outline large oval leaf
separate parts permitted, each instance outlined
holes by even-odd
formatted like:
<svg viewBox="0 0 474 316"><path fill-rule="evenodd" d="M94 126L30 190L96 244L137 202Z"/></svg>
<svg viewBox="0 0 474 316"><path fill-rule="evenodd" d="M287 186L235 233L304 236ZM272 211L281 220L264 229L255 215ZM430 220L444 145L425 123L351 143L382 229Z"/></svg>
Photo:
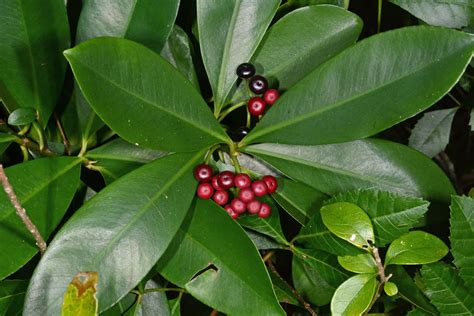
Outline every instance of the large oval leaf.
<svg viewBox="0 0 474 316"><path fill-rule="evenodd" d="M66 69L66 64L61 52L69 46L69 29L64 2L55 0L33 1L17 0L17 1L0 1L0 58L0 97L10 111L20 107L26 107L36 109L43 124L46 125L56 103L62 88Z"/></svg>
<svg viewBox="0 0 474 316"><path fill-rule="evenodd" d="M149 148L171 151L189 151L201 149L220 142L231 142L228 136L213 117L204 101L189 81L161 57L143 46L128 40L115 38L100 38L87 41L64 53L70 63L77 81L85 97L100 117L118 134L127 141Z"/></svg>
<svg viewBox="0 0 474 316"><path fill-rule="evenodd" d="M174 154L154 161L130 173L106 188L95 196L80 209L75 214L55 237L36 269L30 284L24 309L24 314L55 315L60 311L62 298L68 284L76 273L82 271L92 271L100 273L97 293L100 311L107 309L128 293L150 270L168 246L179 228L186 214L195 192L196 182L193 177L192 168L202 159L203 153Z"/></svg>
<svg viewBox="0 0 474 316"><path fill-rule="evenodd" d="M375 294L378 282L376 278L376 274L359 274L350 278L338 287L331 301L331 311L333 315L361 315L369 306Z"/></svg>
<svg viewBox="0 0 474 316"><path fill-rule="evenodd" d="M221 208L211 201L198 199L188 221L184 223L166 253L158 263L158 270L169 280L178 286L186 288L189 293L206 304L227 314L236 315L285 315L278 303L267 272L255 247L237 223ZM239 299L228 299L232 293L238 293Z"/></svg>
<svg viewBox="0 0 474 316"><path fill-rule="evenodd" d="M378 139L366 139L347 143L327 145L311 146L282 145L278 144L263 144L250 146L244 149L245 152L253 154L269 163L283 173L294 180L305 183L314 188L329 195L351 190L366 188L374 188L414 196L419 196L431 200L442 201L448 204L450 199L450 195L455 193L450 181L439 167L425 156L403 145Z"/></svg>
<svg viewBox="0 0 474 316"><path fill-rule="evenodd" d="M398 29L373 36L346 50L316 69L281 97L250 134L242 140L243 145L258 142L275 142L291 144L322 144L342 142L370 136L420 112L434 103L450 90L459 79L471 58L474 45L474 36L465 33L447 29L420 26Z"/></svg>
<svg viewBox="0 0 474 316"><path fill-rule="evenodd" d="M70 203L79 184L80 158L58 157L56 158L45 158L15 165L4 170L20 202L33 222L46 240L60 222ZM38 251L35 240L21 220L3 189L0 189L0 253L2 253L2 260L0 260L0 279L4 278L17 270L29 261Z"/></svg>
<svg viewBox="0 0 474 316"><path fill-rule="evenodd" d="M215 105L215 113L218 113L223 106L230 91L237 78L235 71L239 63L248 62L260 42L278 7L280 0L255 1L251 0L230 0L226 1L216 0L197 0L197 20L199 35L199 42L204 63L214 95Z"/></svg>

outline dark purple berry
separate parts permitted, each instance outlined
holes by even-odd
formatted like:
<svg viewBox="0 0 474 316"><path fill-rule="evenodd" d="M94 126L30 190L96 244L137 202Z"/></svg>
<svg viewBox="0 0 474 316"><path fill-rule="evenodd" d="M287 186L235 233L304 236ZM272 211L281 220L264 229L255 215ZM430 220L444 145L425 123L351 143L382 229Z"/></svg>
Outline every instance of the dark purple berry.
<svg viewBox="0 0 474 316"><path fill-rule="evenodd" d="M194 170L194 175L195 179L199 182L209 182L211 179L213 175L213 170L209 165L205 164L201 164L197 166L196 166Z"/></svg>
<svg viewBox="0 0 474 316"><path fill-rule="evenodd" d="M247 211L251 214L258 214L261 208L261 202L258 200L254 200L248 203L247 204Z"/></svg>
<svg viewBox="0 0 474 316"><path fill-rule="evenodd" d="M241 189L239 193L239 199L245 203L248 203L255 199L255 195L252 189L248 188L243 188L245 189Z"/></svg>
<svg viewBox="0 0 474 316"><path fill-rule="evenodd" d="M252 97L248 102L248 109L251 115L252 114L254 116L258 116L263 114L265 110L266 105L265 102L262 98L258 97Z"/></svg>
<svg viewBox="0 0 474 316"><path fill-rule="evenodd" d="M249 86L250 90L256 94L261 94L265 92L267 90L268 86L268 81L263 76L257 75L251 78L249 82Z"/></svg>
<svg viewBox="0 0 474 316"><path fill-rule="evenodd" d="M267 187L269 195L270 194L274 192L275 192L278 187L278 183L275 177L274 177L270 175L267 175L262 178L262 179L265 183Z"/></svg>
<svg viewBox="0 0 474 316"><path fill-rule="evenodd" d="M260 197L265 195L268 193L268 189L264 181L260 180L258 180L253 182L251 187L256 196Z"/></svg>
<svg viewBox="0 0 474 316"><path fill-rule="evenodd" d="M256 71L254 66L250 63L242 63L237 67L236 72L237 76L244 79L247 79L253 76L254 76Z"/></svg>
<svg viewBox="0 0 474 316"><path fill-rule="evenodd" d="M269 90L265 91L263 98L266 104L271 105L273 105L278 99L280 95L279 94L278 90L274 89L267 89Z"/></svg>
<svg viewBox="0 0 474 316"><path fill-rule="evenodd" d="M198 185L197 192L197 196L203 199L209 199L213 196L214 190L211 184L206 182L207 183L201 183Z"/></svg>
<svg viewBox="0 0 474 316"><path fill-rule="evenodd" d="M251 180L250 176L244 173L240 173L235 176L234 181L235 186L241 189L250 187L251 185Z"/></svg>
<svg viewBox="0 0 474 316"><path fill-rule="evenodd" d="M229 171L224 171L219 174L219 180L218 182L220 186L223 190L226 190L231 188L234 187L234 173Z"/></svg>
<svg viewBox="0 0 474 316"><path fill-rule="evenodd" d="M258 216L261 218L266 218L270 216L271 214L271 207L266 203L262 202L261 205L260 211L258 212Z"/></svg>
<svg viewBox="0 0 474 316"><path fill-rule="evenodd" d="M246 210L246 205L244 202L237 198L234 198L231 202L230 206L231 206L234 211L240 214L245 212Z"/></svg>

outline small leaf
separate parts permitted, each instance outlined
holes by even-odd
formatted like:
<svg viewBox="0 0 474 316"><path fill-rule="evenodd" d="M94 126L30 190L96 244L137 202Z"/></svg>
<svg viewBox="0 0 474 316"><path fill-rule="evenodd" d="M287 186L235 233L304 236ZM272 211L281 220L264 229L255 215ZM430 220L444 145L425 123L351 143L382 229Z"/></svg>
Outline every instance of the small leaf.
<svg viewBox="0 0 474 316"><path fill-rule="evenodd" d="M320 210L323 222L328 229L335 235L360 248L369 247L375 240L372 224L367 214L358 206L352 203L342 202L337 202L339 203L330 204L323 207Z"/></svg>
<svg viewBox="0 0 474 316"><path fill-rule="evenodd" d="M469 245L472 245L474 241L474 199L472 198L461 196L453 196L452 199L451 209L450 230L451 251L454 258L454 264L460 269L459 274L469 288L474 288L474 249Z"/></svg>
<svg viewBox="0 0 474 316"><path fill-rule="evenodd" d="M453 119L456 112L457 108L451 108L449 109L438 110L425 113L423 117L417 122L409 138L409 146L416 149L431 158L435 156L445 148L448 143Z"/></svg>
<svg viewBox="0 0 474 316"><path fill-rule="evenodd" d="M0 314L7 316L18 316L22 314L22 308L26 291L29 281L30 280L5 280L0 283Z"/></svg>
<svg viewBox="0 0 474 316"><path fill-rule="evenodd" d="M396 284L392 282L389 281L384 284L384 292L389 296L393 296L397 294L398 294L398 288Z"/></svg>
<svg viewBox="0 0 474 316"><path fill-rule="evenodd" d="M297 297L290 286L280 277L282 276L278 276L271 270L269 270L270 277L272 282L275 293L279 301L279 302L293 305L297 306L301 305Z"/></svg>
<svg viewBox="0 0 474 316"><path fill-rule="evenodd" d="M29 124L35 121L36 117L36 110L32 108L21 108L14 110L8 117L8 124L16 126L25 125Z"/></svg>
<svg viewBox="0 0 474 316"><path fill-rule="evenodd" d="M364 313L369 306L375 294L378 282L376 278L376 274L359 274L350 278L338 287L331 301L331 312L335 315L360 315Z"/></svg>
<svg viewBox="0 0 474 316"><path fill-rule="evenodd" d="M433 235L422 231L411 231L392 242L389 247L385 259L385 266L392 264L405 265L428 264L442 259L449 251L448 247L440 239Z"/></svg>
<svg viewBox="0 0 474 316"><path fill-rule="evenodd" d="M442 315L470 315L474 314L474 296L470 293L470 289L466 287L463 282L459 277L454 269L445 263L439 262L423 266L421 272L426 288L426 294Z"/></svg>
<svg viewBox="0 0 474 316"><path fill-rule="evenodd" d="M340 265L345 269L352 272L357 273L378 273L377 265L372 255L368 253L364 253L354 256L338 256L337 259Z"/></svg>
<svg viewBox="0 0 474 316"><path fill-rule="evenodd" d="M98 304L96 296L97 287L99 276L97 272L79 272L74 277L68 286L65 293L61 312L61 316L88 316L97 315Z"/></svg>

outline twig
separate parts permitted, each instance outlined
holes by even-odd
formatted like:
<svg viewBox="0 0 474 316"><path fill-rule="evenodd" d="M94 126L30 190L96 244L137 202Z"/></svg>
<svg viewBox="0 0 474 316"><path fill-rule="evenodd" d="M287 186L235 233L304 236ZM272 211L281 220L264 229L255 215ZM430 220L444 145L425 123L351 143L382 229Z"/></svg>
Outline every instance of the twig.
<svg viewBox="0 0 474 316"><path fill-rule="evenodd" d="M210 313L210 316L218 316L219 312L215 309Z"/></svg>
<svg viewBox="0 0 474 316"><path fill-rule="evenodd" d="M26 227L30 232L36 240L36 243L42 256L46 250L47 246L39 231L28 216L25 209L21 205L4 171L3 165L0 163L0 180L5 191L16 211L16 212L23 222Z"/></svg>
<svg viewBox="0 0 474 316"><path fill-rule="evenodd" d="M385 270L379 253L378 248L374 247L372 249L372 253L376 263L378 271L380 282L377 289L376 294L373 298L369 306L364 314L365 315L367 315L370 311L378 299L381 295L384 287L384 285L392 276L392 274L391 274L387 276L385 274Z"/></svg>
<svg viewBox="0 0 474 316"><path fill-rule="evenodd" d="M312 316L317 316L316 312L312 309L311 305L305 301L301 295L284 279L281 276L276 269L271 260L267 260L266 263L273 273L287 285L295 296L296 296L298 300L310 314Z"/></svg>
<svg viewBox="0 0 474 316"><path fill-rule="evenodd" d="M71 151L69 142L65 133L64 129L58 116L56 112L55 111L54 116L55 120L61 136L63 143L65 147L66 153L69 155L71 155Z"/></svg>

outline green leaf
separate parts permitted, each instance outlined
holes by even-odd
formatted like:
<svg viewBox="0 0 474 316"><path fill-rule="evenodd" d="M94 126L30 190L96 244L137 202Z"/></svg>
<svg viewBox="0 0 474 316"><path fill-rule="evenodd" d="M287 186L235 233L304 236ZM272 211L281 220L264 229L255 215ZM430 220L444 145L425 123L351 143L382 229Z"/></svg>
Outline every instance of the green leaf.
<svg viewBox="0 0 474 316"><path fill-rule="evenodd" d="M79 184L80 166L81 159L66 157L57 157L55 158L44 158L15 165L4 170L21 204L25 208L28 215L40 232L45 241L60 222L68 207ZM3 258L0 262L0 280L16 271L30 260L38 251L35 240L21 220L3 189L0 189L0 252Z"/></svg>
<svg viewBox="0 0 474 316"><path fill-rule="evenodd" d="M292 270L292 276L295 288L300 294L312 303L319 306L325 305L329 303L337 287L345 281L348 277L349 273L340 267L335 256L323 251L319 251L314 249L308 249L304 250L298 248L293 257Z"/></svg>
<svg viewBox="0 0 474 316"><path fill-rule="evenodd" d="M77 30L77 44L96 37L109 36L129 39L142 44L157 52L161 50L168 38L177 15L180 0L163 0L158 2L150 0L131 1L120 3L113 1L106 1L90 0L85 2L82 8Z"/></svg>
<svg viewBox="0 0 474 316"><path fill-rule="evenodd" d="M369 306L375 294L378 282L377 283L376 274L359 274L350 278L338 287L331 301L331 312L335 315L361 315Z"/></svg>
<svg viewBox="0 0 474 316"><path fill-rule="evenodd" d="M364 253L359 255L351 256L338 256L337 259L340 265L345 269L352 272L357 273L378 273L377 265L372 255L368 253Z"/></svg>
<svg viewBox="0 0 474 316"><path fill-rule="evenodd" d="M170 35L161 52L161 55L186 77L198 91L200 88L193 62L193 57L192 44L187 34L178 25L174 25Z"/></svg>
<svg viewBox="0 0 474 316"><path fill-rule="evenodd" d="M21 108L14 110L8 117L8 124L16 126L25 125L29 124L35 121L36 117L36 110L32 108Z"/></svg>
<svg viewBox="0 0 474 316"><path fill-rule="evenodd" d="M432 314L428 313L420 309L419 309L416 308L411 310L405 315L410 316L425 316L434 315ZM437 314L433 314L435 315Z"/></svg>
<svg viewBox="0 0 474 316"><path fill-rule="evenodd" d="M398 288L396 284L392 282L389 281L384 284L384 292L389 296L393 296L398 294Z"/></svg>
<svg viewBox="0 0 474 316"><path fill-rule="evenodd" d="M474 107L471 111L470 115L470 119L469 124L471 128L471 131L474 131Z"/></svg>
<svg viewBox="0 0 474 316"><path fill-rule="evenodd" d="M474 199L462 196L453 196L452 199L451 209L450 230L451 251L454 258L454 263L460 270L459 274L469 288L474 288L474 251L471 245L474 240Z"/></svg>
<svg viewBox="0 0 474 316"><path fill-rule="evenodd" d="M355 43L362 29L362 20L356 15L339 7L329 6L311 6L296 10L286 15L271 27L265 36L257 51L252 58L252 62L262 68L264 76L270 80L278 82L278 89L285 91L296 83L321 64Z"/></svg>
<svg viewBox="0 0 474 316"><path fill-rule="evenodd" d="M254 244L259 250L278 249L283 249L286 248L279 243L275 240L275 239L263 234L254 231L249 229L245 229L245 231Z"/></svg>
<svg viewBox="0 0 474 316"><path fill-rule="evenodd" d="M372 189L351 191L338 194L325 203L328 204L338 202L347 202L356 204L368 214L374 226L377 247L384 246L407 232L417 224L428 210L429 202L417 198L399 195L389 192L380 191Z"/></svg>
<svg viewBox="0 0 474 316"><path fill-rule="evenodd" d="M232 142L212 116L206 104L193 86L174 69L171 65L158 55L138 44L124 39L110 38L99 38L87 41L64 53L70 63L77 81L87 100L102 119L118 134L127 141L149 148L172 151L186 151L199 150L220 142Z"/></svg>
<svg viewBox="0 0 474 316"><path fill-rule="evenodd" d="M167 154L166 152L158 151L139 147L129 143L119 138L118 138L107 143L88 152L87 152L86 156L89 160L96 161L93 166L99 170L104 178L107 184L109 184L122 176L146 163L163 156Z"/></svg>
<svg viewBox="0 0 474 316"><path fill-rule="evenodd" d="M197 199L195 206L190 212L189 217L178 232L174 240L163 257L158 263L158 270L167 279L178 286L183 287L192 295L204 303L226 314L239 315L285 315L278 303L267 272L255 247L238 224L220 207L208 200ZM229 300L229 293L239 293L239 300Z"/></svg>
<svg viewBox="0 0 474 316"><path fill-rule="evenodd" d="M433 264L422 266L421 273L424 281L427 288L426 293L430 300L437 308L442 315L470 315L474 314L474 296L469 293L469 289L467 288L459 277L454 269L445 263L438 262Z"/></svg>
<svg viewBox="0 0 474 316"><path fill-rule="evenodd" d="M32 108L38 111L40 121L45 126L56 104L62 88L66 69L66 63L60 52L69 47L69 30L65 7L63 2L54 0L34 1L16 0L18 1L1 1L0 6L0 55L0 97L10 112L18 108Z"/></svg>
<svg viewBox="0 0 474 316"><path fill-rule="evenodd" d="M28 284L28 280L5 280L0 283L0 314L7 316L18 316L22 314L22 307L24 302L24 298Z"/></svg>
<svg viewBox="0 0 474 316"><path fill-rule="evenodd" d="M275 201L296 220L304 226L314 214L319 210L322 205L324 200L328 199L327 195L304 184L296 182L290 179L282 178L278 178L278 189L272 195Z"/></svg>
<svg viewBox="0 0 474 316"><path fill-rule="evenodd" d="M339 202L323 206L320 211L323 222L330 231L337 236L358 247L362 248L369 247L371 242L375 242L375 238L372 223L366 212L356 205L352 203L343 202Z"/></svg>
<svg viewBox="0 0 474 316"><path fill-rule="evenodd" d="M438 313L435 307L430 303L428 299L423 293L420 289L415 283L411 276L407 273L404 267L396 265L393 265L386 268L386 275L392 274L390 280L396 284L398 288L398 294L401 298L420 309L432 315L437 315Z"/></svg>
<svg viewBox="0 0 474 316"><path fill-rule="evenodd" d="M116 303L143 279L167 248L180 226L187 212L196 188L196 183L191 170L203 159L203 152L196 153L176 154L158 159L126 175L101 191L79 209L55 237L36 269L30 284L24 309L24 314L57 315L60 309L60 299L72 277L79 271L94 271L100 274L98 289L99 311L103 311Z"/></svg>
<svg viewBox="0 0 474 316"><path fill-rule="evenodd" d="M171 312L171 316L181 316L181 295L177 296L179 297L169 300L169 307Z"/></svg>
<svg viewBox="0 0 474 316"><path fill-rule="evenodd" d="M266 144L254 145L247 147L243 150L262 159L293 180L304 183L326 194L331 195L346 191L358 189L371 188L398 193L405 195L422 197L428 200L449 203L451 194L455 194L454 188L445 174L437 165L425 156L410 148L400 144L378 139L366 139L347 143L313 146L301 146L277 144Z"/></svg>
<svg viewBox="0 0 474 316"><path fill-rule="evenodd" d="M388 0L406 10L418 18L431 25L448 27L453 28L460 28L469 26L474 24L474 4L469 1L435 0Z"/></svg>
<svg viewBox="0 0 474 316"><path fill-rule="evenodd" d="M434 157L444 149L448 143L453 119L457 108L451 108L449 109L438 110L425 113L424 115L417 123L411 133L409 140L409 146L416 149L429 157Z"/></svg>
<svg viewBox="0 0 474 316"><path fill-rule="evenodd" d="M248 62L256 49L272 19L278 7L280 0L255 1L251 0L232 0L228 1L212 0L197 0L197 22L199 33L199 42L204 64L214 96L215 113L219 113L223 106L237 78L235 71L238 65L244 62Z"/></svg>
<svg viewBox="0 0 474 316"><path fill-rule="evenodd" d="M153 280L149 280L145 286L144 291L140 291L141 293L141 298L140 302L137 302L139 313L136 315L151 316L155 315L166 316L170 316L171 314L166 294L162 291L146 292L156 288L164 288L165 286L161 282L157 282Z"/></svg>
<svg viewBox="0 0 474 316"><path fill-rule="evenodd" d="M0 132L0 155L7 149L12 142L13 141L18 138L15 135L3 133Z"/></svg>
<svg viewBox="0 0 474 316"><path fill-rule="evenodd" d="M298 302L298 298L292 290L288 284L281 276L277 276L272 270L269 270L271 281L273 285L274 290L279 302L293 305L298 306L302 305Z"/></svg>
<svg viewBox="0 0 474 316"><path fill-rule="evenodd" d="M444 257L449 252L449 248L440 239L433 235L422 231L411 231L395 240L391 243L387 251L385 259L385 266L390 264L407 265L425 264L437 261Z"/></svg>
<svg viewBox="0 0 474 316"><path fill-rule="evenodd" d="M71 282L68 286L64 295L64 298L61 310L61 316L88 316L97 315L98 304L96 296L98 280L99 280L99 276L97 272L78 272L73 278Z"/></svg>
<svg viewBox="0 0 474 316"><path fill-rule="evenodd" d="M371 136L420 112L432 105L448 92L459 79L471 58L473 49L474 38L462 32L447 29L418 26L398 29L372 36L345 50L316 69L281 96L276 105L271 108L255 128L240 143L249 144L257 142L276 142L286 144L314 145L343 142ZM440 78L433 82L432 78Z"/></svg>

